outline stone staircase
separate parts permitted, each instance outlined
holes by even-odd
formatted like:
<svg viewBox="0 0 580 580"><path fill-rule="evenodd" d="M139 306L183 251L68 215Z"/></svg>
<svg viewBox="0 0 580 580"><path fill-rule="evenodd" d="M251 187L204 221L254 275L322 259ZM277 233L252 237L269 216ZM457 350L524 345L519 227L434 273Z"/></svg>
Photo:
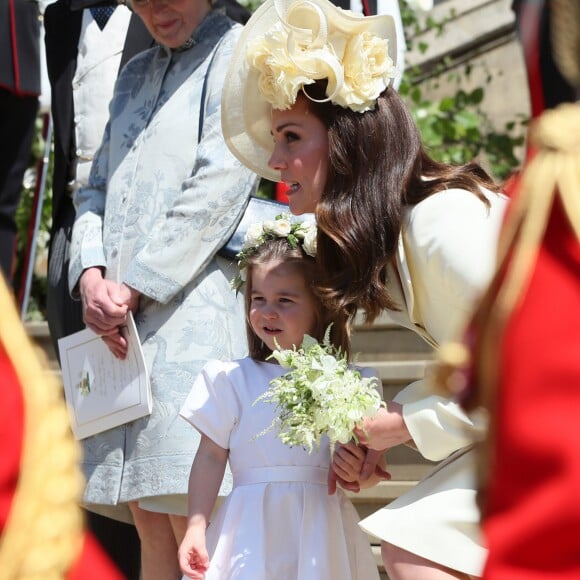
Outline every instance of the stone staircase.
<svg viewBox="0 0 580 580"><path fill-rule="evenodd" d="M385 399L390 399L405 385L414 380L421 378L433 358L432 349L410 330L397 327L386 318L382 318L371 326L356 325L352 339L353 353L357 353L357 364L371 366L377 369L383 383ZM392 476L391 480L356 494L348 493L361 518L371 514L411 488L430 468L431 464L410 448L400 447L387 452L388 469ZM46 355L49 372L61 375L46 323L34 323L25 324L28 333L34 342ZM379 541L369 537L382 580L388 580L381 561Z"/></svg>

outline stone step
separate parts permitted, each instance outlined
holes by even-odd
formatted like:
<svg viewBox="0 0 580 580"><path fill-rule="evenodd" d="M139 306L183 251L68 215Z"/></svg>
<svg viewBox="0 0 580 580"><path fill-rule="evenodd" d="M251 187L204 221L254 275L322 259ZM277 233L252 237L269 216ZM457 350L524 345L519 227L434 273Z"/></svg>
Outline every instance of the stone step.
<svg viewBox="0 0 580 580"><path fill-rule="evenodd" d="M382 356L393 357L402 354L406 355L417 354L429 354L433 351L432 347L415 333L409 329L390 325L378 325L366 326L356 325L353 331L351 339L353 353L358 353L358 358L365 357L379 352Z"/></svg>
<svg viewBox="0 0 580 580"><path fill-rule="evenodd" d="M411 360L432 357L432 348L411 330L395 326L391 324L381 324L372 326L356 325L352 335L352 352L356 354L359 361L374 359L395 360L402 358ZM45 350L50 359L56 359L56 357L46 322L25 322L25 327L30 337Z"/></svg>

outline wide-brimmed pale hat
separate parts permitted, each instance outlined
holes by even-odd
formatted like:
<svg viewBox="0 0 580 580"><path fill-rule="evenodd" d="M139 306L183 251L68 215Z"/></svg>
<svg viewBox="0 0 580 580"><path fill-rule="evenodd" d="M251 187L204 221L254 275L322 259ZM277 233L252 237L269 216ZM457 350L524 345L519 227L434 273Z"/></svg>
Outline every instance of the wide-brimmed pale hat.
<svg viewBox="0 0 580 580"><path fill-rule="evenodd" d="M239 160L259 175L273 181L280 181L280 174L267 166L274 146L271 131L271 110L291 107L302 87L321 79L328 79L327 98L333 103L362 113L374 107L378 96L397 74L395 63L390 55L396 55L396 33L394 19L387 14L367 17L341 9L327 0L267 0L255 12L245 26L231 59L222 94L222 129L228 147Z"/></svg>

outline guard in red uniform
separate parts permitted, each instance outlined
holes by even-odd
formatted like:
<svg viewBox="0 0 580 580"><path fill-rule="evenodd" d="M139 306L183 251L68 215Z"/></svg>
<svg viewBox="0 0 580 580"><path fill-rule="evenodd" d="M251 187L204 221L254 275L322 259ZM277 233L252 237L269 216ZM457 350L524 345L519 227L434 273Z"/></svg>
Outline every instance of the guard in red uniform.
<svg viewBox="0 0 580 580"><path fill-rule="evenodd" d="M59 385L43 367L19 320L12 296L0 274L0 539L0 580L122 580L122 576L108 559L95 540L85 532L83 517L79 504L84 483L78 463L80 451L70 432L68 415Z"/></svg>
<svg viewBox="0 0 580 580"><path fill-rule="evenodd" d="M466 406L484 405L490 412L490 428L481 458L481 490L482 526L489 552L484 578L491 580L578 580L580 576L580 350L580 102L549 109L533 120L529 137L533 153L517 183L500 240L500 269L481 305L472 328L473 345L472 384ZM549 12L553 60L570 87L580 87L580 4L579 0L520 1L520 17L528 10ZM555 75L528 68L533 101L555 104L554 87L542 83ZM538 44L529 29L523 43Z"/></svg>

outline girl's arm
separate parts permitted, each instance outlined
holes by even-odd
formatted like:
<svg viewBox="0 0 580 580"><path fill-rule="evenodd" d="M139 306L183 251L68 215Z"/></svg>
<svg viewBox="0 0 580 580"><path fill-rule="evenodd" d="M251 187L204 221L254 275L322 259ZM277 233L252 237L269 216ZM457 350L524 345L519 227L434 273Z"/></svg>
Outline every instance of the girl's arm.
<svg viewBox="0 0 580 580"><path fill-rule="evenodd" d="M190 472L188 495L189 512L188 525L185 536L178 550L179 563L182 571L187 577L197 580L202 580L209 566L209 557L207 552L205 534L223 477L228 456L228 450L221 447L206 436L202 434L201 441Z"/></svg>

